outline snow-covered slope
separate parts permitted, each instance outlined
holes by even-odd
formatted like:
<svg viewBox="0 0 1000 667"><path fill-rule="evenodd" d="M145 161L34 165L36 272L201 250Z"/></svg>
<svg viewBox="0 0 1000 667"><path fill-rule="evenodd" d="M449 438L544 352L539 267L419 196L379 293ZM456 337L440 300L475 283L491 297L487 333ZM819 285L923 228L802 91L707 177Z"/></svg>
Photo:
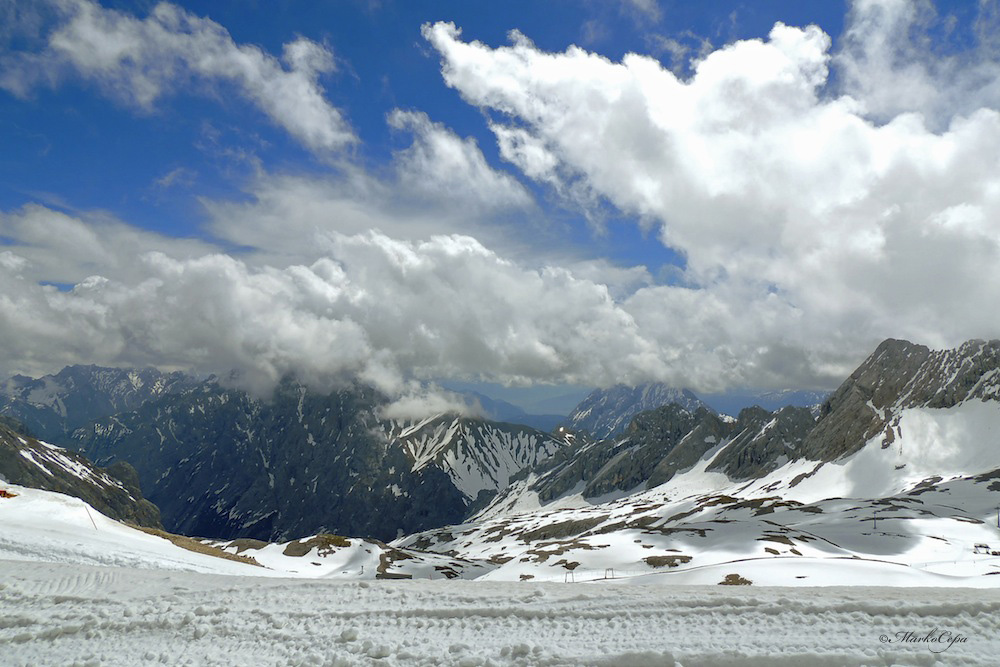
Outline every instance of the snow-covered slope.
<svg viewBox="0 0 1000 667"><path fill-rule="evenodd" d="M494 493L507 487L510 478L523 469L537 464L548 458L564 445L564 441L531 428L448 415L438 415L414 422L394 421L387 424L388 442L400 444L412 461L412 471L418 471L427 466L436 466L444 471L457 489L469 500L475 500L482 491Z"/></svg>
<svg viewBox="0 0 1000 667"><path fill-rule="evenodd" d="M514 484L471 523L407 537L395 544L502 562L489 578L602 576L605 568L637 574L663 568L679 573L746 560L784 559L784 567L771 570L785 584L792 577L812 578L796 563L845 558L879 561L891 566L957 577L965 585L991 585L1000 568L1000 518L996 493L1000 488L1000 405L995 387L998 343L972 342L955 351L931 353L925 348L888 340L830 399L818 424L811 429L807 410L787 408L776 413L749 413L734 424L704 412L697 418L675 405L647 415L660 450L635 438L636 424L623 439L571 446ZM623 483L604 498L588 493L595 481L610 476ZM675 460L671 476L649 489L654 471ZM652 452L653 467L639 465ZM733 474L750 468L755 475ZM627 470L643 472L628 478Z"/></svg>
<svg viewBox="0 0 1000 667"><path fill-rule="evenodd" d="M375 540L324 535L315 535L283 543L268 543L252 540L216 541L181 538L164 533L144 531L110 519L83 501L63 494L9 484L0 485L0 560L70 563L80 565L159 569L260 577L298 577L343 579L474 578L494 567L487 563L472 563L444 555L393 548ZM226 559L209 548L201 552L190 550L203 545L240 558Z"/></svg>
<svg viewBox="0 0 1000 667"><path fill-rule="evenodd" d="M679 586L667 585L565 584L447 581L436 580L357 582L225 576L183 572L0 561L0 603L4 611L0 631L0 652L9 666L198 664L208 666L249 665L388 665L492 665L721 667L779 665L858 667L865 665L995 665L1000 646L1000 591L908 588L816 588L793 591L755 586ZM836 573L853 576L865 569L847 562Z"/></svg>
<svg viewBox="0 0 1000 667"><path fill-rule="evenodd" d="M995 446L1000 427L1000 406L992 378L996 377L995 343L971 343L952 353L937 353L896 341L888 341L831 397L815 427L808 409L786 408L776 414L749 408L736 420L672 405L639 415L623 438L596 442L568 431L554 444L538 434L479 421L438 417L412 423L365 421L358 394L348 392L335 404L289 385L270 427L279 424L286 463L250 450L240 458L200 457L194 471L218 458L261 463L272 480L313 473L313 462L346 472L347 489L363 487L356 503L339 509L379 517L380 508L366 503L377 486L398 503L426 510L429 495L413 496L414 486L365 476L368 465L404 480L433 471L465 508L481 492L509 485L474 521L424 531L397 539L392 548L431 552L462 562L463 577L560 580L567 577L603 577L606 569L634 577L666 570L673 577L740 562L782 560L784 567L759 566L770 583L816 583L810 562L862 560L905 574L899 581L942 575L961 585L991 585L1000 566L979 544L1000 552L995 493L1000 487L1000 449ZM170 415L207 414L234 401L228 393L213 393L204 413L183 402ZM344 437L342 450L322 450L330 420ZM287 456L294 447L315 453L307 467ZM236 424L245 434L253 421L210 419L213 424ZM177 433L179 421L165 420L158 436ZM358 451L359 433L367 434L371 448ZM248 507L260 508L258 497L244 496ZM231 548L271 549L243 544ZM529 464L528 473L511 474ZM868 432L867 440L850 441Z"/></svg>
<svg viewBox="0 0 1000 667"><path fill-rule="evenodd" d="M696 466L654 489L593 505L570 495L542 508L410 536L393 544L450 553L466 558L502 562L487 578L562 580L569 578L603 578L611 568L619 578L663 571L676 581L704 582L704 576L692 573L728 569L752 580L748 573L762 571L766 584L835 584L829 576L817 576L826 560L836 564L846 559L867 561L873 576L898 577L900 585L944 585L937 575L948 576L952 586L1000 586L1000 563L1000 529L997 525L996 491L1000 489L1000 450L983 434L1000 432L1000 403L974 401L952 410L913 409L900 416L902 449L883 449L876 439L851 456L836 462L797 460L760 479L735 484L723 473L708 470L725 445L710 450ZM756 561L781 561L772 568ZM522 511L529 505L522 497Z"/></svg>
<svg viewBox="0 0 1000 667"><path fill-rule="evenodd" d="M823 405L817 428L809 435L801 450L802 455L813 459L832 460L858 450L877 435L885 446L891 446L896 436L895 430L896 422L903 410L914 408L947 409L972 399L997 400L1000 396L1000 341L970 341L955 349L935 350L905 341L889 339L883 342L867 360L851 375Z"/></svg>
<svg viewBox="0 0 1000 667"><path fill-rule="evenodd" d="M140 525L155 527L160 525L159 510L144 499L135 479L135 471L124 463L108 469L99 469L81 455L36 439L27 433L21 425L6 417L0 417L0 479L10 483L59 492L83 499L110 516Z"/></svg>
<svg viewBox="0 0 1000 667"><path fill-rule="evenodd" d="M35 667L76 664L323 665L379 664L396 665L750 665L993 665L1000 646L1000 591L954 587L1000 584L990 557L953 562L945 547L937 557L944 562L909 565L887 562L886 558L840 558L787 555L672 568L668 558L682 561L684 554L669 552L641 573L618 568L596 569L535 566L527 582L490 580L499 570L469 565L449 555L434 556L359 539L316 536L283 544L227 543L225 550L253 556L260 566L196 553L110 520L72 498L45 491L2 485L0 500L0 655L6 665ZM808 543L802 530L784 535L772 532L761 546L789 552ZM897 538L893 528L882 528L865 539L886 544ZM979 571L978 575L955 577L958 568ZM794 592L770 584L812 586ZM477 581L443 580L485 573ZM587 553L586 537L572 549ZM556 545L538 545L537 551L555 552ZM879 523L900 523L900 518L879 517ZM687 540L698 542L697 530Z"/></svg>
<svg viewBox="0 0 1000 667"><path fill-rule="evenodd" d="M595 441L582 434L563 432L570 444L507 487L484 509L477 514L479 518L494 516L557 501L564 496L577 496L589 502L599 502L663 484L679 472L690 469L710 450L717 450L707 469L726 473L727 479L752 479L777 469L796 456L797 449L816 423L808 409L787 407L773 413L757 408L745 408L737 419L715 414L703 408L692 412L675 403L638 414L623 435L611 440Z"/></svg>

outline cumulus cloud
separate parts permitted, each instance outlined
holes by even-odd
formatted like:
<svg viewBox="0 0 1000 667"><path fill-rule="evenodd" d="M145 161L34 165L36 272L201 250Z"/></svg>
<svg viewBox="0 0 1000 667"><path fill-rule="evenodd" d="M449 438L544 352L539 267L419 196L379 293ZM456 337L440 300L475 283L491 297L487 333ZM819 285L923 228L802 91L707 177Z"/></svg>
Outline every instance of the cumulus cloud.
<svg viewBox="0 0 1000 667"><path fill-rule="evenodd" d="M800 28L776 24L767 39L738 41L707 54L685 80L650 58L630 53L619 63L573 46L561 53L544 52L516 33L510 46L494 47L463 39L454 24L425 25L423 34L441 55L443 77L467 102L490 113L501 154L530 178L561 188L585 189L627 214L658 225L663 243L681 253L687 262L680 285L643 287L621 303L646 337L658 344L663 364L687 369L697 384L822 385L836 381L883 336L902 336L936 345L953 345L968 337L998 336L996 322L981 306L1000 297L1000 115L994 108L954 109L946 129L935 131L916 112L899 113L886 120L868 115L876 105L865 96L829 96L826 91L832 64L830 38L815 26ZM854 10L858 17L871 5L893 9L902 3L862 2Z"/></svg>
<svg viewBox="0 0 1000 667"><path fill-rule="evenodd" d="M445 413L474 417L482 417L482 408L477 404L472 404L463 396L443 389L433 384L423 384L414 382L401 392L388 404L381 408L380 415L384 419L403 420L417 420L425 418L429 415Z"/></svg>
<svg viewBox="0 0 1000 667"><path fill-rule="evenodd" d="M357 140L341 112L326 100L318 77L334 70L334 57L328 48L302 37L285 44L281 60L252 45L236 44L225 28L209 19L196 16L175 5L160 2L145 19L102 7L91 0L54 0L59 21L46 37L46 47L38 52L13 52L0 59L0 87L24 97L39 85L55 85L70 71L96 84L105 93L126 104L149 112L160 97L186 87L209 94L213 85L226 82L309 149L323 154L341 148Z"/></svg>
<svg viewBox="0 0 1000 667"><path fill-rule="evenodd" d="M506 212L531 211L529 192L510 174L490 167L478 145L416 111L394 111L388 122L413 138L381 177L347 164L332 177L258 171L244 202L203 201L218 239L252 250L229 256L204 241L165 238L101 215L77 217L35 205L0 215L0 336L5 342L2 372L46 373L79 361L225 372L242 368L245 385L263 390L288 372L318 386L358 377L392 395L399 415L455 402L418 381L455 378L515 384L546 382L589 385L660 380L708 391L734 386L829 386L838 381L884 336L901 336L938 346L999 334L990 305L1000 297L1000 115L984 95L980 108L940 108L940 126L921 108L887 111L865 90L837 96L829 92L830 68L845 67L820 29L776 25L766 39L738 41L708 53L682 78L652 58L630 54L619 63L575 47L561 53L546 53L515 32L512 45L498 48L463 40L456 26L436 23L423 32L441 55L444 80L486 115L504 161L588 212L609 205L655 229L660 240L685 258L670 285L657 284L647 270L598 261L514 262L502 239L511 227L492 224ZM283 65L254 49L233 44L221 28L166 4L142 21L79 2L66 3L66 20L42 55L55 77L61 67L74 67L141 107L169 90L164 67L193 79L223 76L195 65L162 44L215 39L221 54L248 54L247 63L267 63L323 98L315 78L329 66L323 47L302 41L286 48ZM62 31L68 44L84 44L82 29L109 37L108 72L58 51ZM137 66L150 43L165 51L164 65ZM121 51L125 36L148 35L141 49ZM850 30L861 30L863 11L873 3L858 3ZM953 70L928 68L921 75L935 81ZM39 280L73 284L68 292L39 284Z"/></svg>
<svg viewBox="0 0 1000 667"><path fill-rule="evenodd" d="M95 213L77 217L36 204L28 204L14 211L0 213L0 238L4 238L8 256L17 258L20 276L33 281L74 284L96 274L120 280L135 281L145 276L146 269L139 256L150 251L161 252L180 259L194 258L216 250L212 245L199 240L168 237L131 226L106 214Z"/></svg>
<svg viewBox="0 0 1000 667"><path fill-rule="evenodd" d="M115 279L96 275L81 280L68 292L40 285L25 274L28 263L12 248L0 257L0 335L5 341L4 372L47 372L69 361L185 368L222 373L241 368L243 385L263 390L289 372L308 383L323 386L348 378L361 378L392 395L427 400L414 393L412 381L440 377L481 378L510 383L639 380L665 374L654 345L643 338L631 316L616 305L605 287L556 268L529 270L505 260L466 235L437 236L423 242L403 242L372 232L356 236L332 235L328 255L308 265L252 266L230 256L216 253L181 259L154 250L141 255L142 273Z"/></svg>
<svg viewBox="0 0 1000 667"><path fill-rule="evenodd" d="M490 166L474 139L464 138L420 112L394 110L387 119L389 126L413 138L408 146L395 152L389 173L375 174L356 165L342 164L336 173L313 175L298 173L270 173L260 168L245 188L247 197L237 201L201 199L210 219L208 227L216 237L240 246L257 249L259 260L275 263L311 261L327 250L329 234L351 235L375 229L397 239L414 241L441 234L460 233L473 235L496 251L527 252L527 243L518 239L529 235L512 231L530 227L532 242L551 236L528 190L513 176ZM514 225L497 225L498 221L508 222L516 218Z"/></svg>
<svg viewBox="0 0 1000 667"><path fill-rule="evenodd" d="M441 124L432 122L425 113L395 109L388 117L390 127L411 132L414 139L410 146L396 154L395 162L401 184L436 201L444 200L455 206L469 205L491 209L525 208L533 201L525 188L512 175L493 169L487 162L475 140L471 138L463 139Z"/></svg>

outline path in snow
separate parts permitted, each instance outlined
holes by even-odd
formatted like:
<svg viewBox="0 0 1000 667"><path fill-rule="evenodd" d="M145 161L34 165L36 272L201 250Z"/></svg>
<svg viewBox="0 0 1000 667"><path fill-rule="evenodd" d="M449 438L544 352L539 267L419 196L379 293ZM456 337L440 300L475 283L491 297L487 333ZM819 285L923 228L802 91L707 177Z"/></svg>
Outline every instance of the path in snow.
<svg viewBox="0 0 1000 667"><path fill-rule="evenodd" d="M968 589L834 588L803 589L739 587L438 581L388 581L354 582L251 578L187 572L0 560L0 665L323 665L356 664L408 665L454 664L463 665L832 665L994 665L1000 650L1000 592ZM933 631L967 638L961 643L880 643L879 636L907 632L921 638Z"/></svg>

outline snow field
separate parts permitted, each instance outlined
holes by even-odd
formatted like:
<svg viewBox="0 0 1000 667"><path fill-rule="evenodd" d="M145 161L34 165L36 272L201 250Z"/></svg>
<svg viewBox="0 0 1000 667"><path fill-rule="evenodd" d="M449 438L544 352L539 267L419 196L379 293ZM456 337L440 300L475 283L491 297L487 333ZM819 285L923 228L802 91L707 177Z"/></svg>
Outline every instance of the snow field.
<svg viewBox="0 0 1000 667"><path fill-rule="evenodd" d="M93 567L67 564L0 561L0 660L6 665L356 665L827 665L993 665L1000 646L1000 592L963 589L835 588L785 589L750 586L685 586L437 581L346 581L250 578L188 572ZM954 643L881 643L880 634L892 639L905 631L921 637L949 632L966 640Z"/></svg>

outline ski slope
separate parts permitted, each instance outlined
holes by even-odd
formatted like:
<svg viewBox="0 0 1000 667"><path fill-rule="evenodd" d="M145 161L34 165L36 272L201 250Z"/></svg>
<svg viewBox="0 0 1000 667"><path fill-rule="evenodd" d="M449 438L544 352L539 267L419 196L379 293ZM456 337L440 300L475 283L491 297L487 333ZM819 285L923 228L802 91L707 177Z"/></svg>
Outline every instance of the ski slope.
<svg viewBox="0 0 1000 667"><path fill-rule="evenodd" d="M1000 590L965 587L1000 584L1000 576L963 577L871 559L792 557L741 559L625 577L625 571L595 571L589 582L580 569L570 582L490 580L501 569L353 538L312 542L312 538L282 544L219 542L227 550L253 556L260 566L194 553L104 517L78 500L50 492L3 485L14 497L0 499L0 659L3 665L431 665L928 665L938 664L993 665L1000 646ZM381 564L389 575L412 577L401 580L374 579ZM604 554L630 553L623 542ZM734 578L750 585L718 585ZM442 569L450 569L456 580L446 581ZM800 588L770 586L776 583L797 583Z"/></svg>
<svg viewBox="0 0 1000 667"><path fill-rule="evenodd" d="M79 665L451 665L838 665L993 665L1000 646L1000 592L965 589L847 588L786 589L751 586L673 586L656 579L630 586L614 582L562 584L412 580L344 582L326 579L279 579L187 572L0 560L0 661L9 666ZM903 642L907 632L936 642Z"/></svg>

